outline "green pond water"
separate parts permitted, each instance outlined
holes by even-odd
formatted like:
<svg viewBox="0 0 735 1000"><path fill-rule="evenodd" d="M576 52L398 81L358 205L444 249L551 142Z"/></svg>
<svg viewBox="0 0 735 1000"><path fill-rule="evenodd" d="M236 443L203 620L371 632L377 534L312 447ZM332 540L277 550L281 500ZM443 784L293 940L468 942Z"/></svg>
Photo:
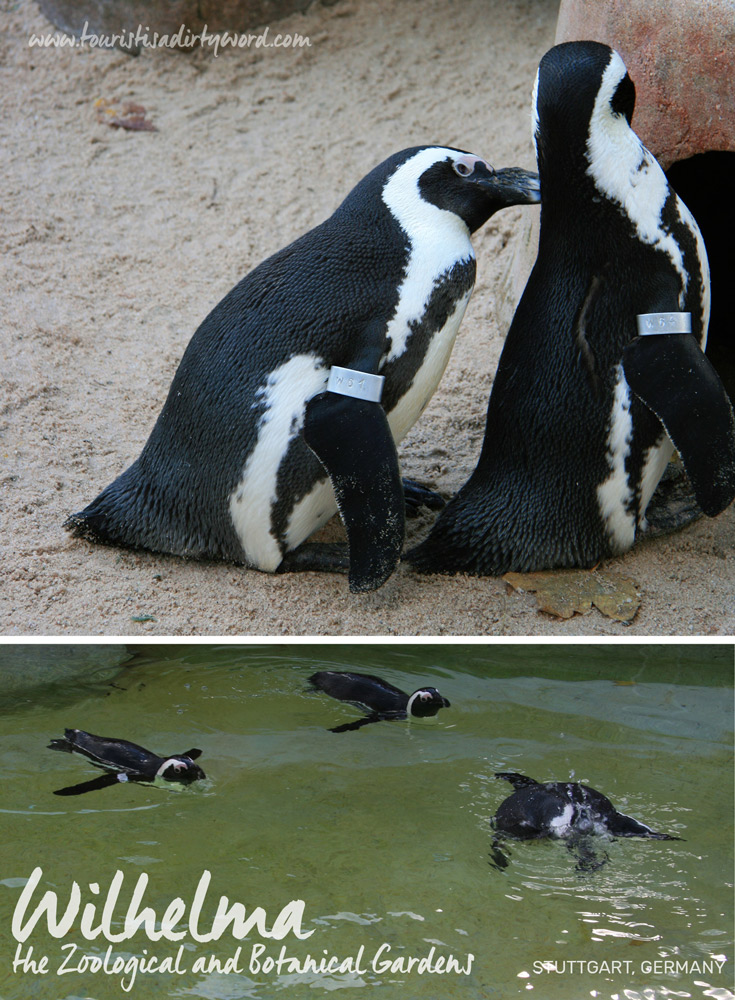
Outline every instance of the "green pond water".
<svg viewBox="0 0 735 1000"><path fill-rule="evenodd" d="M653 1000L665 997L733 998L733 646L457 645L362 645L158 646L138 650L114 677L41 688L0 697L0 1000L111 1000L118 997L307 1000L333 994L389 1000L503 998ZM682 841L596 839L594 871L578 870L579 858L560 841L513 843L505 871L490 866L491 816L512 788L493 776L496 770L518 770L540 779L579 780L602 790L619 809ZM185 789L124 784L69 799L51 792L99 774L81 757L50 752L45 745L67 727L124 738L169 755L200 746L207 779ZM377 673L408 692L428 683L452 702L433 720L379 723L337 735L327 729L359 716L359 710L307 689L309 673L322 667ZM291 901L303 899L302 941L287 920L281 941L252 930L240 941L227 929L217 941L193 941L187 913L204 871L211 873L198 931L209 932L221 896L266 911L268 930ZM25 919L50 889L64 914L74 881L81 887L81 905L97 904L95 920L76 917L60 937L52 937L43 916L19 947L10 926L22 889L37 866L43 870ZM109 925L119 935L139 875L149 876L142 905L154 908L159 923L111 945L106 965L95 972L89 958L105 959L109 941L81 933L98 924L108 889L118 869L125 877ZM172 931L186 934L180 941L152 940L168 905L178 896L187 908ZM307 957L333 965L326 971L303 970ZM436 972L438 960L451 957L450 971ZM20 961L46 959L46 972Z"/></svg>

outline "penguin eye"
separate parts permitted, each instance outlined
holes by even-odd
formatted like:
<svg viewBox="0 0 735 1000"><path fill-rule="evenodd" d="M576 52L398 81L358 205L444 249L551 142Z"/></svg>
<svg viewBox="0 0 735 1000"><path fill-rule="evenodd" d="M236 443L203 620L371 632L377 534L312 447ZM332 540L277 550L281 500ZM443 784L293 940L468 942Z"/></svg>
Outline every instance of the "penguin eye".
<svg viewBox="0 0 735 1000"><path fill-rule="evenodd" d="M469 176L472 172L472 168L464 161L460 160L453 163L453 169L459 176L464 177Z"/></svg>

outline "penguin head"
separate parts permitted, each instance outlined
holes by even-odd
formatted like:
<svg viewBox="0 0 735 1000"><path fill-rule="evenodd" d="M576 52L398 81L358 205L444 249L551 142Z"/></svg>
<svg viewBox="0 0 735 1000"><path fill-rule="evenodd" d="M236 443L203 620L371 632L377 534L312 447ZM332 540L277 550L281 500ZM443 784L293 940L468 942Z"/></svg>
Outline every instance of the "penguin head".
<svg viewBox="0 0 735 1000"><path fill-rule="evenodd" d="M635 87L619 54L607 45L592 41L564 42L550 49L540 62L533 93L533 128L542 185L555 179L570 186L578 179L580 164L587 165L586 171L595 181L599 173L615 170L617 164L626 164L628 151L642 149L640 141L630 127L635 104Z"/></svg>
<svg viewBox="0 0 735 1000"><path fill-rule="evenodd" d="M517 168L496 170L480 156L450 147L424 146L404 150L385 161L361 182L345 202L346 207L364 190L371 191L376 180L380 181L382 201L410 237L423 237L426 233L440 239L443 227L459 227L465 234L474 232L498 210L513 204L535 203L539 201L538 179L536 174Z"/></svg>
<svg viewBox="0 0 735 1000"><path fill-rule="evenodd" d="M203 770L191 759L200 755L202 751L192 750L183 755L167 758L161 765L156 773L156 777L168 781L188 784L205 777Z"/></svg>
<svg viewBox="0 0 735 1000"><path fill-rule="evenodd" d="M474 232L488 220L496 211L508 206L523 203L534 203L539 200L538 187L535 175L518 168L510 168L497 171L484 159L474 154L457 150L437 149L437 160L421 173L418 179L418 189L423 200L440 209L454 213L466 224L470 232Z"/></svg>
<svg viewBox="0 0 735 1000"><path fill-rule="evenodd" d="M422 718L435 716L441 708L450 707L450 702L440 694L436 688L430 687L417 689L410 697L407 706L407 715Z"/></svg>

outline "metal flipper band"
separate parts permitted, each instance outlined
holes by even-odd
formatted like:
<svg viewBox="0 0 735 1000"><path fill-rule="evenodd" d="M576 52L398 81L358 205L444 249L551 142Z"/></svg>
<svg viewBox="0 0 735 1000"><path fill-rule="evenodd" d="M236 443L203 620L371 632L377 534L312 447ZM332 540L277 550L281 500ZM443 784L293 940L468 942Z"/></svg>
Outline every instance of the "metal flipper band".
<svg viewBox="0 0 735 1000"><path fill-rule="evenodd" d="M638 314L637 319L638 334L642 336L649 335L691 333L691 312L661 312L660 313Z"/></svg>
<svg viewBox="0 0 735 1000"><path fill-rule="evenodd" d="M333 392L360 399L377 402L381 400L384 377L356 370L335 366L331 366L327 389Z"/></svg>

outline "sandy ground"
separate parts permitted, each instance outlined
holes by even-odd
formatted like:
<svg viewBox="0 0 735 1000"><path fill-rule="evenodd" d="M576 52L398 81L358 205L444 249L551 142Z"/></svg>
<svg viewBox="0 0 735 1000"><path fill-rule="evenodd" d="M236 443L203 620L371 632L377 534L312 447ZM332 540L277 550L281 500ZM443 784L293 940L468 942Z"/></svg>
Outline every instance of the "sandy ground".
<svg viewBox="0 0 735 1000"><path fill-rule="evenodd" d="M335 7L314 6L282 27L309 37L311 48L184 54L148 49L135 59L118 52L28 48L28 36L50 28L31 0L2 0L5 28L0 38L3 169L0 173L0 211L5 279L1 303L2 387L0 403L1 631L4 635L500 635L563 636L731 634L735 632L735 509L667 539L651 540L604 566L633 580L641 594L641 608L631 626L611 621L595 610L563 622L538 612L534 596L512 592L501 579L418 577L404 565L377 594L351 597L344 577L309 574L271 577L241 568L92 546L67 536L61 525L69 513L81 509L139 454L191 333L213 305L256 263L326 217L361 176L388 154L410 145L436 141L481 153L496 165L535 166L530 136L530 92L538 59L554 40L556 0L423 0L343 0ZM400 448L404 474L432 483L448 496L468 478L480 450L487 397L504 335L502 300L522 211L514 208L496 217L475 240L480 276L450 364L432 404ZM159 132L127 132L98 122L95 100L141 103ZM412 540L429 525L428 517L410 526Z"/></svg>

